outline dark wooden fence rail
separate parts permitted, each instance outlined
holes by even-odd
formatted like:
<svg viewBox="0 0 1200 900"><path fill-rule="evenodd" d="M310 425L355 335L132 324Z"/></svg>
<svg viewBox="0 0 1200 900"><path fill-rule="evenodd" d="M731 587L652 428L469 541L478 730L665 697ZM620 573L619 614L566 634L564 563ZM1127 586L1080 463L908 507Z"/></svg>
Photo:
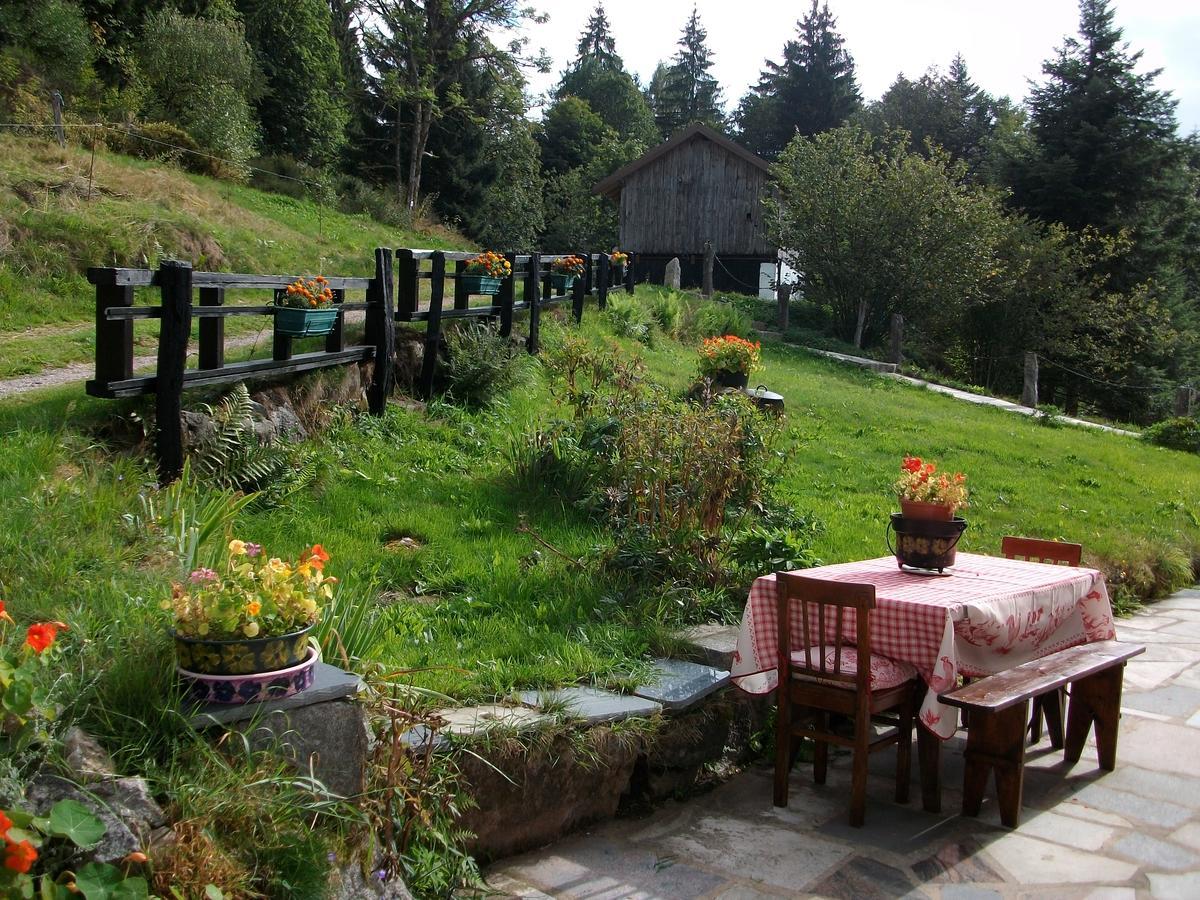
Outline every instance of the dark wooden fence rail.
<svg viewBox="0 0 1200 900"><path fill-rule="evenodd" d="M607 254L577 253L585 262L584 275L576 280L570 293L553 293L551 278L553 262L568 255L505 254L512 267L512 276L502 279L499 293L483 304L473 305L460 278L468 260L475 256L473 252L421 250L403 248L396 250L397 288L396 320L401 323L426 322L422 373L417 386L421 395L427 399L432 396L443 321L467 318L497 320L499 334L506 337L511 334L515 312L529 312L526 351L535 355L539 350L540 312L545 308L570 302L574 319L581 322L586 299L594 294L599 309L605 309L610 289L622 287L631 294L634 288L632 259L626 267L623 282L617 282ZM422 279L430 281L429 304L423 310L420 305ZM446 280L451 280L450 308L446 308L447 298ZM422 267L424 260L429 262L428 270ZM520 284L520 299L516 295Z"/></svg>
<svg viewBox="0 0 1200 900"><path fill-rule="evenodd" d="M172 481L182 468L181 394L187 388L237 382L251 376L289 374L367 360L375 361L373 378L367 392L371 413L381 414L393 384L394 345L392 251L376 249L374 277L328 277L340 314L321 351L294 354L291 338L275 335L271 358L226 364L224 358L224 319L235 316L273 316L274 305L224 305L226 290L238 289L281 291L301 276L236 274L193 271L189 263L166 261L156 270L119 268L89 268L87 278L96 288L96 377L86 383L86 392L95 397L118 398L152 394L156 396L156 452L161 481ZM160 318L161 324L155 374L134 375L133 320ZM346 345L344 323L347 311L366 311L364 344ZM192 319L199 319L197 368L186 369ZM136 288L158 287L160 305L134 306ZM347 291L365 291L364 301L347 302ZM193 305L193 293L199 291L199 305Z"/></svg>

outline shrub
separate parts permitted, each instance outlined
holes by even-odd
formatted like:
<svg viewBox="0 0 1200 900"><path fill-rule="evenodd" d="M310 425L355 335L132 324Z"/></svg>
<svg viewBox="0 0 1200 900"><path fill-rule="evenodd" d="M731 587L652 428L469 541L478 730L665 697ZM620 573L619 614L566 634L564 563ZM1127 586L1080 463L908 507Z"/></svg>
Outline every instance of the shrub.
<svg viewBox="0 0 1200 900"><path fill-rule="evenodd" d="M685 317L685 310L680 294L673 293L656 294L651 297L648 306L649 316L664 333L672 337L679 337L682 333ZM612 302L613 294L608 301Z"/></svg>
<svg viewBox="0 0 1200 900"><path fill-rule="evenodd" d="M747 314L733 305L724 303L705 303L699 309L696 319L696 330L699 337L711 337L730 335L748 339L754 335L753 323Z"/></svg>
<svg viewBox="0 0 1200 900"><path fill-rule="evenodd" d="M445 371L447 399L457 404L471 408L482 408L490 405L519 381L527 370L522 356L510 341L484 325L472 324L446 332L449 359Z"/></svg>
<svg viewBox="0 0 1200 900"><path fill-rule="evenodd" d="M605 318L613 332L619 336L632 338L650 347L653 343L653 323L639 301L633 296L610 293L605 311Z"/></svg>
<svg viewBox="0 0 1200 900"><path fill-rule="evenodd" d="M1200 453L1200 421L1192 417L1175 417L1155 424L1145 429L1142 435L1143 439L1151 443L1172 449L1195 453Z"/></svg>
<svg viewBox="0 0 1200 900"><path fill-rule="evenodd" d="M199 146L186 131L172 124L164 122L150 122L128 128L112 127L105 130L105 142L111 150L141 159L162 161L177 165L187 170L203 174L209 170L209 160L198 155Z"/></svg>

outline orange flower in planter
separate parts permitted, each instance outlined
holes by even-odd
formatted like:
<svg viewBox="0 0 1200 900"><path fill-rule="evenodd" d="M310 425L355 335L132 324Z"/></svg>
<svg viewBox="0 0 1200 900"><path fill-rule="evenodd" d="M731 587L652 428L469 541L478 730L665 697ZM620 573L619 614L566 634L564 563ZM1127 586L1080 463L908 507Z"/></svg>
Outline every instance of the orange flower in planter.
<svg viewBox="0 0 1200 900"><path fill-rule="evenodd" d="M901 465L901 475L894 485L899 499L948 506L953 510L967 506L968 492L965 484L966 476L957 472L953 476L938 472L936 463L911 456L905 456Z"/></svg>

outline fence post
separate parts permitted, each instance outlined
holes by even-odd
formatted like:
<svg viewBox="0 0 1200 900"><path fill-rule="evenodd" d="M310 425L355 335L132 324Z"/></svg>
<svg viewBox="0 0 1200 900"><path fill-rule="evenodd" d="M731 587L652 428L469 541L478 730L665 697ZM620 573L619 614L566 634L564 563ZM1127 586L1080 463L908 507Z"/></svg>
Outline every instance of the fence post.
<svg viewBox="0 0 1200 900"><path fill-rule="evenodd" d="M394 317L392 255L391 250L386 248L375 248L375 274L370 285L368 299L373 302L366 311L365 335L367 342L375 347L374 363L371 383L367 389L369 412L373 415L382 415L394 386L395 333Z"/></svg>
<svg viewBox="0 0 1200 900"><path fill-rule="evenodd" d="M129 379L133 374L133 321L128 319L120 320L108 320L107 309L133 306L134 288L126 285L98 284L96 288L96 365L95 380L101 391L111 382Z"/></svg>
<svg viewBox="0 0 1200 900"><path fill-rule="evenodd" d="M397 249L396 254L397 286L396 305L396 318L401 321L411 321L418 308L419 286L419 263L411 249Z"/></svg>
<svg viewBox="0 0 1200 900"><path fill-rule="evenodd" d="M598 260L596 277L597 279L597 305L600 310L605 310L607 303L607 298L609 289L610 275L610 262L608 253L601 253Z"/></svg>
<svg viewBox="0 0 1200 900"><path fill-rule="evenodd" d="M572 310L574 319L577 324L581 322L584 306L585 293L587 289L591 271L590 254L582 254L585 261L585 272L581 277L577 278L572 287Z"/></svg>
<svg viewBox="0 0 1200 900"><path fill-rule="evenodd" d="M1174 410L1176 416L1185 417L1191 415L1195 394L1195 389L1190 385L1181 385L1176 390Z"/></svg>
<svg viewBox="0 0 1200 900"><path fill-rule="evenodd" d="M456 310L463 310L468 308L470 296L466 291L462 277L466 265L465 261L459 260L455 262L455 278L453 296L453 308Z"/></svg>
<svg viewBox="0 0 1200 900"><path fill-rule="evenodd" d="M903 340L904 318L902 314L893 313L891 317L889 361L898 366L903 365Z"/></svg>
<svg viewBox="0 0 1200 900"><path fill-rule="evenodd" d="M432 397L434 378L441 335L441 317L444 298L445 272L445 254L441 251L437 251L432 254L431 289L431 295L427 321L421 377L421 393L423 399L428 400Z"/></svg>
<svg viewBox="0 0 1200 900"><path fill-rule="evenodd" d="M541 261L539 253L532 253L529 260L530 278L530 291L528 295L529 319L529 332L526 344L528 354L537 354L539 350L539 343L540 311L542 284Z"/></svg>
<svg viewBox="0 0 1200 900"><path fill-rule="evenodd" d="M207 370L218 369L224 367L224 355L225 319L221 317L201 317L198 324L198 368ZM224 302L224 288L214 287L202 287L198 289L199 305L205 307L221 307Z"/></svg>
<svg viewBox="0 0 1200 900"><path fill-rule="evenodd" d="M345 289L333 289L333 302L338 308L338 313L333 328L327 336L325 348L326 352L339 352L345 349L345 312L341 307L345 299Z"/></svg>
<svg viewBox="0 0 1200 900"><path fill-rule="evenodd" d="M585 295L590 295L594 286L594 269L593 254L589 253L582 254L585 261L584 286L584 291Z"/></svg>
<svg viewBox="0 0 1200 900"><path fill-rule="evenodd" d="M789 326L791 285L787 284L779 284L777 287L777 326L780 332L786 332Z"/></svg>
<svg viewBox="0 0 1200 900"><path fill-rule="evenodd" d="M702 280L702 294L706 297L711 297L714 289L713 280L713 269L715 257L714 249L711 241L707 239L704 243L704 254Z"/></svg>
<svg viewBox="0 0 1200 900"><path fill-rule="evenodd" d="M1024 379L1022 395L1022 405L1032 408L1038 407L1038 358L1036 353L1026 352L1024 356Z"/></svg>
<svg viewBox="0 0 1200 900"><path fill-rule="evenodd" d="M293 337L274 331L272 337L272 359L276 361L287 361L291 359L293 354ZM274 292L274 302L279 305L285 300L285 289L276 288Z"/></svg>
<svg viewBox="0 0 1200 900"><path fill-rule="evenodd" d="M156 400L156 451L160 484L166 484L178 478L183 468L182 413L181 401L191 320L192 266L187 262L168 260L159 265L159 278L161 293L161 324L155 384Z"/></svg>
<svg viewBox="0 0 1200 900"><path fill-rule="evenodd" d="M625 289L628 294L634 294L634 278L635 256L631 253L625 272Z"/></svg>
<svg viewBox="0 0 1200 900"><path fill-rule="evenodd" d="M54 128L57 140L60 147L66 147L65 134L62 118L63 106L63 99L62 94L55 89L51 94L52 109Z"/></svg>
<svg viewBox="0 0 1200 900"><path fill-rule="evenodd" d="M497 304L500 308L499 321L499 336L504 337L509 337L512 331L517 265L517 253L508 253L505 257L510 266L510 276L502 280L499 292L497 296Z"/></svg>

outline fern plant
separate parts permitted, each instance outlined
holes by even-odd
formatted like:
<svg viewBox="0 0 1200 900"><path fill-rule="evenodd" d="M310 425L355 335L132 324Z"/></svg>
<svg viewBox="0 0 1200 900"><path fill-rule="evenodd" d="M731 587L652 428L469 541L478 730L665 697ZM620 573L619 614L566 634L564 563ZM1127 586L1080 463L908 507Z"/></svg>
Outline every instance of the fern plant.
<svg viewBox="0 0 1200 900"><path fill-rule="evenodd" d="M214 406L204 405L204 411L213 423L213 430L201 437L190 453L193 468L200 477L220 488L254 494L251 504L260 507L277 505L291 495L312 485L320 473L317 458L310 450L280 442L261 443L254 428L253 403L244 384L239 384Z"/></svg>

